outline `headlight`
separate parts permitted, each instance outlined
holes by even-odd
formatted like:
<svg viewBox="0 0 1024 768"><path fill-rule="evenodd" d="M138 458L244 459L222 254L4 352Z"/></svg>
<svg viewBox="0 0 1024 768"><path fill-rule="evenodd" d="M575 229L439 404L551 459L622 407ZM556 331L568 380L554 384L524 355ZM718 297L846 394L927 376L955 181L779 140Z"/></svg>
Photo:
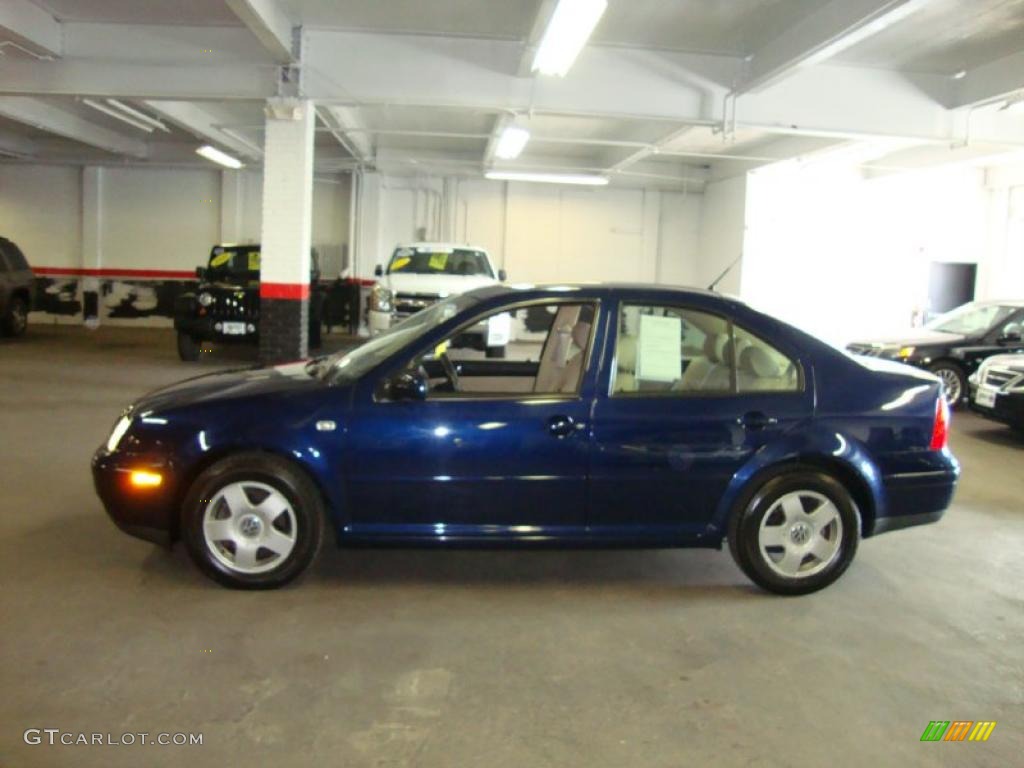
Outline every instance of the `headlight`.
<svg viewBox="0 0 1024 768"><path fill-rule="evenodd" d="M370 295L370 309L375 311L384 312L390 312L392 309L392 292L388 289L377 283L373 288Z"/></svg>
<svg viewBox="0 0 1024 768"><path fill-rule="evenodd" d="M206 307L210 306L213 302L213 297L209 292L203 292L198 295L197 300L201 306Z"/></svg>
<svg viewBox="0 0 1024 768"><path fill-rule="evenodd" d="M901 346L897 352L896 356L901 359L905 359L910 357L914 354L915 350L915 346Z"/></svg>
<svg viewBox="0 0 1024 768"><path fill-rule="evenodd" d="M111 452L115 451L119 443L128 430L131 424L131 418L127 416L122 416L115 425L111 434L106 444L107 451Z"/></svg>

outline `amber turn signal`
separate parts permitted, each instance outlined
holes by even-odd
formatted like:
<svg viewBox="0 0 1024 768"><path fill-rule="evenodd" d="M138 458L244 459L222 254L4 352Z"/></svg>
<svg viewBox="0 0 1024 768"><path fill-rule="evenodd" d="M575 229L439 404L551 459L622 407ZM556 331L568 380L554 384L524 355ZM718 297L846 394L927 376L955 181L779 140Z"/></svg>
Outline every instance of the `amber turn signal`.
<svg viewBox="0 0 1024 768"><path fill-rule="evenodd" d="M154 472L142 470L131 471L130 478L130 482L133 487L138 488L152 488L159 487L162 483L162 476Z"/></svg>

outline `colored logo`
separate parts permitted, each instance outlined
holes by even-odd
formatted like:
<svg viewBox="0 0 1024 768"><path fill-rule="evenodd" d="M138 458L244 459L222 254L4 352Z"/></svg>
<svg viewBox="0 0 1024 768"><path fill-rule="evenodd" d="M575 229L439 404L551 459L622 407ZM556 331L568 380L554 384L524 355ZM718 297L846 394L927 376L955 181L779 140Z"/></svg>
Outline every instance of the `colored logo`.
<svg viewBox="0 0 1024 768"><path fill-rule="evenodd" d="M920 738L921 742L950 741L987 741L992 733L996 725L996 721L930 721Z"/></svg>

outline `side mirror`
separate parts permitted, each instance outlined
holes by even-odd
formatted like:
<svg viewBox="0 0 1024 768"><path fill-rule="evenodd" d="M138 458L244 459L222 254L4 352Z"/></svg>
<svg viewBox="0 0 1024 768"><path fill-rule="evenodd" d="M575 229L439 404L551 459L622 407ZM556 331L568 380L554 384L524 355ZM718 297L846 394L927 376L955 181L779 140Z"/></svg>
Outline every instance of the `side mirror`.
<svg viewBox="0 0 1024 768"><path fill-rule="evenodd" d="M387 389L389 398L396 401L409 400L425 400L429 390L429 385L427 379L422 373L414 371L406 371L391 379Z"/></svg>
<svg viewBox="0 0 1024 768"><path fill-rule="evenodd" d="M1020 324L1014 322L1006 325L997 340L1000 343L1019 343L1022 339L1022 330Z"/></svg>
<svg viewBox="0 0 1024 768"><path fill-rule="evenodd" d="M375 276L380 277L384 274L382 265L379 264L375 266L374 273Z"/></svg>
<svg viewBox="0 0 1024 768"><path fill-rule="evenodd" d="M206 274L206 268L201 266L196 268L195 272L197 279L201 280L205 278Z"/></svg>
<svg viewBox="0 0 1024 768"><path fill-rule="evenodd" d="M505 269L499 269L498 274L499 280L503 282L507 280L507 273Z"/></svg>

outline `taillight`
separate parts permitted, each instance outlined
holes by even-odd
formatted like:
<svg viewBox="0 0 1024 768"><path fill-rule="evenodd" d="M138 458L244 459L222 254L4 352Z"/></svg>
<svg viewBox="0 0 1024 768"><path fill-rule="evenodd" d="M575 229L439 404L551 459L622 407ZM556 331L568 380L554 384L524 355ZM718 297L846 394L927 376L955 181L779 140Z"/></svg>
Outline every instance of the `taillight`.
<svg viewBox="0 0 1024 768"><path fill-rule="evenodd" d="M948 435L950 416L949 408L944 398L940 396L937 400L932 434L929 449L938 451L946 448L948 443Z"/></svg>

